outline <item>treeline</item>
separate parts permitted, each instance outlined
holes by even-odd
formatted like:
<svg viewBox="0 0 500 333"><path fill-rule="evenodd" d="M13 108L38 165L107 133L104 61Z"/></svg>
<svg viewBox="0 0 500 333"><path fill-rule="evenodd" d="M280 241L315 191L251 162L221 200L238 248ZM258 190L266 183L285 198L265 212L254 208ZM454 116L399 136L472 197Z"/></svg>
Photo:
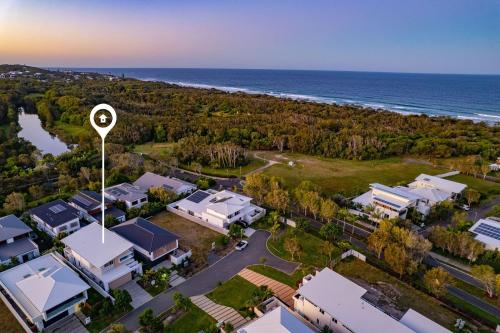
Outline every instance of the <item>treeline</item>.
<svg viewBox="0 0 500 333"><path fill-rule="evenodd" d="M54 81L44 82L24 80L21 85L14 80L0 80L0 91L4 91L5 99L11 107L24 106L29 110L36 110L49 127L57 120L90 129L87 118L89 111L94 105L104 102L111 104L119 111L119 121L109 137L110 142L125 144L137 144L151 141L166 142L176 142L184 138L193 138L194 142L201 140L205 145L230 144L249 149L264 149L289 150L302 153L351 159L374 159L411 154L438 158L471 155L479 155L486 159L491 160L500 154L500 127L449 118L434 118L421 115L404 116L396 113L346 106L321 104L283 99L262 95L249 95L241 93L229 93L213 90L188 88L157 82L145 82L129 79L114 81L96 79L65 82ZM208 151L206 158L221 164L232 164L233 153L212 157ZM86 139L86 133L71 138L77 143Z"/></svg>

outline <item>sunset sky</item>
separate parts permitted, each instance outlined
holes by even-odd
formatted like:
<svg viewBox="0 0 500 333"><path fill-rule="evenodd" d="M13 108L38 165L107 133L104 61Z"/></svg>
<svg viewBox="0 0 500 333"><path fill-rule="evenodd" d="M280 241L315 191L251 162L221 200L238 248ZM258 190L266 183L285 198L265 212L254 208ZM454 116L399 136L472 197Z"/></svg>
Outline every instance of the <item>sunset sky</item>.
<svg viewBox="0 0 500 333"><path fill-rule="evenodd" d="M0 63L21 63L38 66L69 67L181 67L236 68L312 69L495 74L500 74L500 1L464 0L413 0L409 1L385 0L370 1L334 0L301 1L287 0L223 0L119 1L25 1L1 0L0 5Z"/></svg>

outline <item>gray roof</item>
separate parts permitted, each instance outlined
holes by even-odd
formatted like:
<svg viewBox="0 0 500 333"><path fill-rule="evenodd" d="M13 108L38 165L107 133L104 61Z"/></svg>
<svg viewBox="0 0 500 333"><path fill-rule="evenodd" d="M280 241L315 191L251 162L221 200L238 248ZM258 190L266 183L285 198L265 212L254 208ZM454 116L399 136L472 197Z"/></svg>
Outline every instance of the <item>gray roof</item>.
<svg viewBox="0 0 500 333"><path fill-rule="evenodd" d="M136 186L126 183L121 184L105 188L105 194L109 195L117 199L115 200L120 200L132 202L147 197L145 191Z"/></svg>
<svg viewBox="0 0 500 333"><path fill-rule="evenodd" d="M140 218L135 218L120 224L112 228L111 230L138 246L149 252L152 252L170 243L175 241L180 238L175 234L148 221L139 217Z"/></svg>
<svg viewBox="0 0 500 333"><path fill-rule="evenodd" d="M14 215L7 215L9 216L0 217L0 242L28 233L32 231L32 229Z"/></svg>
<svg viewBox="0 0 500 333"><path fill-rule="evenodd" d="M13 257L25 254L34 250L39 247L29 238L24 238L15 241L9 244L4 244L0 246L0 261L4 261Z"/></svg>
<svg viewBox="0 0 500 333"><path fill-rule="evenodd" d="M92 210L98 209L101 207L102 199L102 195L94 191L83 190L78 193L70 198L68 201L74 204L88 212ZM107 205L112 204L110 200L105 198L105 204Z"/></svg>
<svg viewBox="0 0 500 333"><path fill-rule="evenodd" d="M35 215L46 223L52 227L56 227L72 220L79 217L78 210L72 207L62 200L60 199L48 203L37 207L30 210L30 214Z"/></svg>
<svg viewBox="0 0 500 333"><path fill-rule="evenodd" d="M139 187L143 190L146 191L154 187L162 187L169 191L178 192L183 186L187 186L193 188L191 189L195 189L198 187L196 185L179 179L174 177L166 177L149 172L145 173L132 184Z"/></svg>
<svg viewBox="0 0 500 333"><path fill-rule="evenodd" d="M112 216L115 218L118 218L123 217L127 214L125 212L113 206L114 207L109 208L105 210L105 216L111 215ZM102 217L102 213L100 212L93 215L93 217L99 221L101 221Z"/></svg>

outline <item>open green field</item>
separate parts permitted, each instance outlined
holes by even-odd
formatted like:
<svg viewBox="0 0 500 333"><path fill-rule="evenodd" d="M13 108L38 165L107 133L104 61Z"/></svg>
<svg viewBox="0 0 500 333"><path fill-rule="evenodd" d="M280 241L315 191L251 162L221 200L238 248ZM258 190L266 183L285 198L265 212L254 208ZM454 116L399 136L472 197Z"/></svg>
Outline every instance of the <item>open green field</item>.
<svg viewBox="0 0 500 333"><path fill-rule="evenodd" d="M252 171L265 165L267 163L262 160L253 158L248 156L248 163L243 166L235 168L224 168L226 169L218 168L212 168L205 165L202 169L202 173L208 175L222 177L238 177L243 176L248 173ZM183 166L183 168L193 171L189 166Z"/></svg>
<svg viewBox="0 0 500 333"><path fill-rule="evenodd" d="M0 332L5 333L15 333L22 332L24 331L18 322L7 307L5 305L1 300L0 302Z"/></svg>
<svg viewBox="0 0 500 333"><path fill-rule="evenodd" d="M288 285L293 288L297 288L300 281L302 280L303 276L307 275L313 269L303 269L302 270L300 266L292 275L285 273L270 266L264 265L254 265L246 267L253 271L261 274L270 278Z"/></svg>
<svg viewBox="0 0 500 333"><path fill-rule="evenodd" d="M173 144L171 143L160 143L150 142L143 144L134 146L133 151L137 153L141 153L147 155L152 155L165 156L169 155L172 151Z"/></svg>
<svg viewBox="0 0 500 333"><path fill-rule="evenodd" d="M438 300L410 286L403 283L397 279L377 268L360 260L354 259L341 261L335 268L338 273L351 278L365 282L377 289L384 285L394 288L396 297L395 301L398 308L404 311L410 307L447 328L451 328L459 316L443 307Z"/></svg>
<svg viewBox="0 0 500 333"><path fill-rule="evenodd" d="M83 134L88 133L89 130L84 127L76 125L68 124L60 121L56 121L54 125L53 130L57 132L61 132L67 135L77 137Z"/></svg>
<svg viewBox="0 0 500 333"><path fill-rule="evenodd" d="M432 175L443 173L448 171L447 169L433 166L426 162L412 159L394 158L382 160L366 161L359 161L323 158L291 153L280 154L269 152L259 153L260 156L282 162L265 169L264 173L270 176L282 177L287 187L292 188L296 186L303 180L308 180L318 185L326 193L341 193L347 196L352 196L366 191L370 183L377 182L387 185L396 185L408 183L421 173L426 173ZM288 165L289 160L297 163L293 167Z"/></svg>
<svg viewBox="0 0 500 333"><path fill-rule="evenodd" d="M475 177L463 174L459 174L454 176L448 177L446 179L466 184L469 187L481 192L482 196L482 199L496 195L500 195L500 184L491 181L485 180L479 177L475 178Z"/></svg>
<svg viewBox="0 0 500 333"><path fill-rule="evenodd" d="M258 290L258 287L241 277L237 275L231 279L224 283L208 294L206 296L215 302L219 304L231 307L239 311L246 307L246 302L251 299L254 292Z"/></svg>
<svg viewBox="0 0 500 333"><path fill-rule="evenodd" d="M175 333L196 332L207 331L207 328L214 324L215 324L215 320L199 308L193 305L188 311L173 322L166 326L165 333Z"/></svg>

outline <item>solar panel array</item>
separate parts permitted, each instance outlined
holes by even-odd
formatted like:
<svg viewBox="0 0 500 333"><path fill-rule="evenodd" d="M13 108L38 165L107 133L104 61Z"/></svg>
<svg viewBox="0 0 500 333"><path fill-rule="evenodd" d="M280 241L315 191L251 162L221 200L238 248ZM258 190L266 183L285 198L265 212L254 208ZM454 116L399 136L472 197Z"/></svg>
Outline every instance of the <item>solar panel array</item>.
<svg viewBox="0 0 500 333"><path fill-rule="evenodd" d="M51 212L52 211L55 214L57 214L61 212L66 210L67 209L63 206L59 204L57 204L49 208Z"/></svg>
<svg viewBox="0 0 500 333"><path fill-rule="evenodd" d="M205 192L199 191L198 191L186 198L186 200L188 200L195 203L198 203L202 201L209 196L211 195Z"/></svg>
<svg viewBox="0 0 500 333"><path fill-rule="evenodd" d="M84 205L85 206L89 206L93 203L91 201L79 195L75 195L72 199Z"/></svg>
<svg viewBox="0 0 500 333"><path fill-rule="evenodd" d="M129 193L119 188L113 188L109 190L110 193L114 195L125 195Z"/></svg>
<svg viewBox="0 0 500 333"><path fill-rule="evenodd" d="M484 223L481 223L472 231L478 234L481 234L495 239L500 240L500 228Z"/></svg>

